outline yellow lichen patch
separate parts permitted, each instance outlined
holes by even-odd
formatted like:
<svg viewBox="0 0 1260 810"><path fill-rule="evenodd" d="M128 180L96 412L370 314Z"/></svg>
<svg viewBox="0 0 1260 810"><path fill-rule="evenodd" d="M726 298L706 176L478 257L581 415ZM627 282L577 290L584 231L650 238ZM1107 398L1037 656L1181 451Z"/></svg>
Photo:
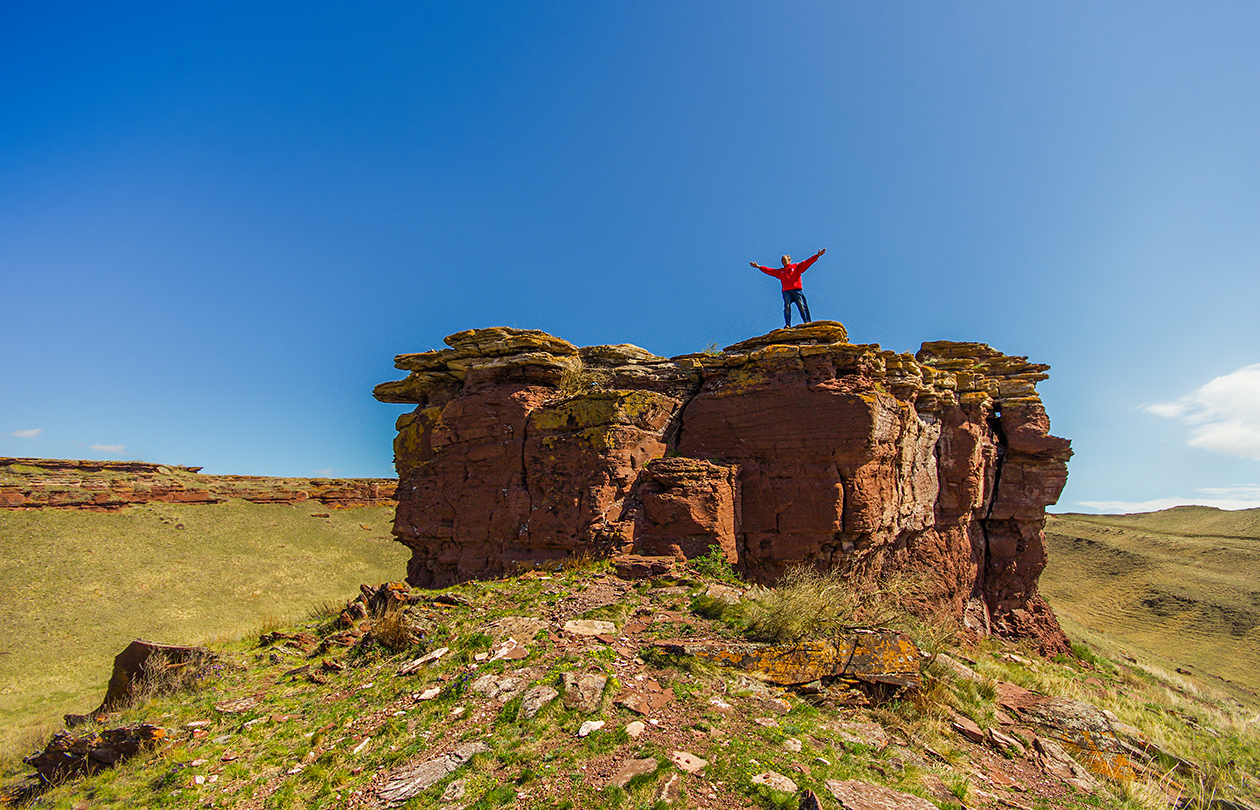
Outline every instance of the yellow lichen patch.
<svg viewBox="0 0 1260 810"><path fill-rule="evenodd" d="M445 349L438 351L428 351L420 353L400 354L395 357L395 368L410 371L422 371L445 370L449 361L460 355L454 349Z"/></svg>
<svg viewBox="0 0 1260 810"><path fill-rule="evenodd" d="M578 348L571 343L540 330L519 329L506 327L489 327L458 332L445 338L447 345L463 353L485 357L494 357L537 352L563 356L578 355Z"/></svg>
<svg viewBox="0 0 1260 810"><path fill-rule="evenodd" d="M456 376L446 373L412 372L406 379L381 383L374 388L373 395L378 401L390 403L423 403L434 389L454 385L457 381Z"/></svg>
<svg viewBox="0 0 1260 810"><path fill-rule="evenodd" d="M660 429L679 405L678 401L665 395L648 391L605 390L586 393L561 402L553 406L539 409L530 415L531 428L546 431L585 429L610 425L630 425L651 430Z"/></svg>
<svg viewBox="0 0 1260 810"><path fill-rule="evenodd" d="M990 396L986 393L982 391L972 391L961 394L958 401L964 405L974 405L972 404L987 405L992 401Z"/></svg>
<svg viewBox="0 0 1260 810"><path fill-rule="evenodd" d="M1116 746L1116 739L1098 739L1088 731L1082 729L1079 733L1079 738L1063 738L1059 739L1065 750L1095 775L1103 777L1115 782L1130 782L1136 777L1131 762L1125 753L1113 750Z"/></svg>
<svg viewBox="0 0 1260 810"><path fill-rule="evenodd" d="M807 641L789 645L761 645L713 642L671 641L659 643L670 652L692 656L717 665L740 669L761 680L782 685L802 684L825 678L848 676L867 681L909 685L919 683L919 650L906 635L890 631L860 631L825 641Z"/></svg>
<svg viewBox="0 0 1260 810"><path fill-rule="evenodd" d="M846 329L841 322L824 320L812 322L795 327L774 330L769 333L734 344L725 348L725 352L740 352L771 345L812 344L825 344L846 343L848 338Z"/></svg>
<svg viewBox="0 0 1260 810"><path fill-rule="evenodd" d="M400 477L408 469L426 461L431 453L430 438L432 428L437 422L443 409L436 406L400 415L396 422L397 435L393 444L395 464Z"/></svg>

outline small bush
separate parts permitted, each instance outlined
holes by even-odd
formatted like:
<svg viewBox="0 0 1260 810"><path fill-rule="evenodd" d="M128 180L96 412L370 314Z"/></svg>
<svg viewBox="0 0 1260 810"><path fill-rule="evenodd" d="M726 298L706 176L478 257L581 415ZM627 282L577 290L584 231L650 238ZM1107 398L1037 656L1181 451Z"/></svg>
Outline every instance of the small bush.
<svg viewBox="0 0 1260 810"><path fill-rule="evenodd" d="M699 575L720 581L735 584L742 584L741 580L727 559L725 554L717 544L709 546L707 554L690 560L689 566Z"/></svg>

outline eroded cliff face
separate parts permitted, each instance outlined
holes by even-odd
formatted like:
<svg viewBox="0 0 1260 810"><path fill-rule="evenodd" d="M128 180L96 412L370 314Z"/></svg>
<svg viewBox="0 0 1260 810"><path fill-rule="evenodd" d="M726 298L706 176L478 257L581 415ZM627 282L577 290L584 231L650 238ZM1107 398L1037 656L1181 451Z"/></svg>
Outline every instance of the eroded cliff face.
<svg viewBox="0 0 1260 810"><path fill-rule="evenodd" d="M918 571L929 584L923 607L947 609L981 632L1037 637L1045 650L1066 649L1066 640L1035 586L1045 564L1044 507L1055 502L1066 480L1069 441L1054 437L1035 387L1048 368L977 343L929 342L915 355L893 353L873 344L851 344L841 323L822 321L743 341L720 353L663 358L629 345L580 348L539 331L498 328L471 330L447 337L448 349L396 357L408 378L376 386L380 401L418 405L398 419L395 459L400 478L394 535L413 551L407 580L428 587L493 576L582 554L692 558L716 545L749 579L772 583L789 565L805 563L863 578Z"/></svg>

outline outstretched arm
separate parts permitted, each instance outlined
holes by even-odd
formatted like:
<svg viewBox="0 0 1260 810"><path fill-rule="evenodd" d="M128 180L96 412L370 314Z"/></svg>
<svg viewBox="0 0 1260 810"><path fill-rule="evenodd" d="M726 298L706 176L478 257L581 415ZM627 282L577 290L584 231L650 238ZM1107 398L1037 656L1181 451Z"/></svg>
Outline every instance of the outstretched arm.
<svg viewBox="0 0 1260 810"><path fill-rule="evenodd" d="M765 273L774 277L778 278L778 274L775 269L757 264L755 261L750 261L749 265Z"/></svg>
<svg viewBox="0 0 1260 810"><path fill-rule="evenodd" d="M803 272L807 269L822 255L826 252L825 248L821 249L815 254L798 265L800 272Z"/></svg>

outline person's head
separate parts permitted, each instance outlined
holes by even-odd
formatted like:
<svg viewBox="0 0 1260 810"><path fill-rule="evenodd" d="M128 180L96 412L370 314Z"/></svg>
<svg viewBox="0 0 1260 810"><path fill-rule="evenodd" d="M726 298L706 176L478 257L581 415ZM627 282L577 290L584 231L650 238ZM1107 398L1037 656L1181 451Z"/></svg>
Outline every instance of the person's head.
<svg viewBox="0 0 1260 810"><path fill-rule="evenodd" d="M781 258L782 266L787 267L791 263L791 259L790 255L783 255Z"/></svg>

